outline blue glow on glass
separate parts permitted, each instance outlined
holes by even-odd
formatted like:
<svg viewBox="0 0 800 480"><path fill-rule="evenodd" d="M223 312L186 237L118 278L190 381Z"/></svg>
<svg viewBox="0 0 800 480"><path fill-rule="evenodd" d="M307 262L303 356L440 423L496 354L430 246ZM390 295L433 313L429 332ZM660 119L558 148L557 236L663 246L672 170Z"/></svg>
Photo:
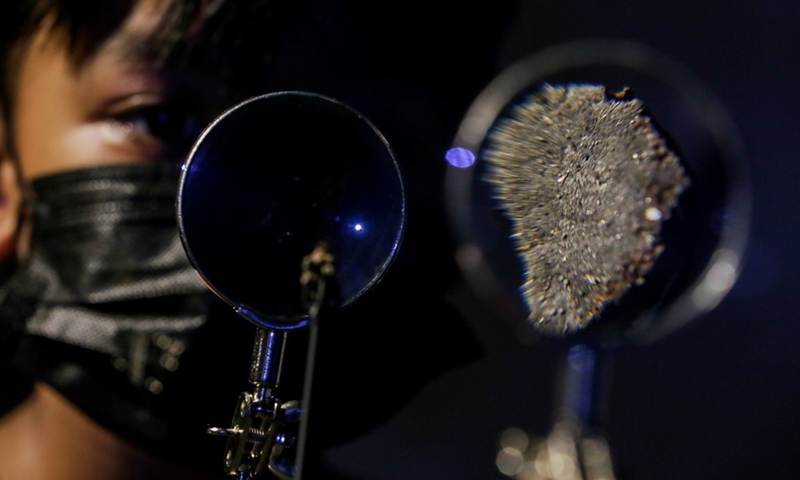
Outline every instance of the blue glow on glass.
<svg viewBox="0 0 800 480"><path fill-rule="evenodd" d="M449 149L446 153L445 157L449 164L457 168L467 168L471 166L475 163L475 156L473 152L468 149L459 147Z"/></svg>
<svg viewBox="0 0 800 480"><path fill-rule="evenodd" d="M351 226L352 230L357 234L362 234L366 231L363 223L357 222L355 222L351 224Z"/></svg>

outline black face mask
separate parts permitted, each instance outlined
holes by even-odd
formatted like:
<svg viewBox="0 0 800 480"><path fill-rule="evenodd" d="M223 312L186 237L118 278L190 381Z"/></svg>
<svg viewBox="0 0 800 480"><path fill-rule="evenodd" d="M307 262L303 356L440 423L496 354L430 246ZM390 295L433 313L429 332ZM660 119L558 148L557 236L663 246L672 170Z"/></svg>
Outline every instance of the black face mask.
<svg viewBox="0 0 800 480"><path fill-rule="evenodd" d="M3 286L0 302L0 321L20 333L18 360L34 377L49 383L101 423L140 443L177 448L194 434L202 444L207 437L204 430L209 422L227 421L233 400L243 387L252 343L252 330L208 290L188 260L178 234L175 206L180 170L172 163L100 167L57 174L34 181L33 224L29 257ZM203 354L194 350L198 344L207 345Z"/></svg>
<svg viewBox="0 0 800 480"><path fill-rule="evenodd" d="M141 337L160 333L184 342L204 321L204 304L202 300L206 288L187 260L177 232L174 206L179 172L173 164L148 164L105 167L67 172L34 181L33 226L30 257L8 284L6 302L13 301L23 308L25 332L125 359L135 359L128 369L136 382L141 375Z"/></svg>

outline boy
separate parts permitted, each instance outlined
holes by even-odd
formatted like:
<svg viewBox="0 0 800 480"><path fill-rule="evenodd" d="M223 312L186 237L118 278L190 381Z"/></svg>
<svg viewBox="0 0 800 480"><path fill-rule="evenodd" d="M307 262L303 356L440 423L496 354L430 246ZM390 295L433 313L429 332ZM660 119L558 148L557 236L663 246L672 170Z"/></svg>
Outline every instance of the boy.
<svg viewBox="0 0 800 480"><path fill-rule="evenodd" d="M0 15L4 20L2 107L0 241L5 256L16 255L22 266L3 293L2 314L7 350L18 348L16 360L37 380L30 396L0 422L0 479L201 478L221 476L222 447L217 442L213 457L197 439L206 419L201 412L218 409L230 412L236 395L229 396L226 408L200 389L209 385L181 371L206 370L218 390L233 382L230 375L213 378L216 367L190 354L209 329L202 286L184 260L171 223L176 166L199 131L225 107L264 88L257 83L267 64L252 61L270 54L271 4L260 2L173 2L145 0L120 2L6 2ZM246 45L259 45L260 55L231 47L234 36ZM242 334L238 319L220 331ZM246 346L247 335L231 341ZM22 326L28 335L17 338ZM122 213L108 216L108 208Z"/></svg>

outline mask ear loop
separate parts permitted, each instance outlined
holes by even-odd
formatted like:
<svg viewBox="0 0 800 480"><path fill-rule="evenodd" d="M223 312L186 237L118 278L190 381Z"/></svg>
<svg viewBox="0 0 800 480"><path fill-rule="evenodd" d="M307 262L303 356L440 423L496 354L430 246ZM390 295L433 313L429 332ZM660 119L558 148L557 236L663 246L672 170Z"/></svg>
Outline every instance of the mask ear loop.
<svg viewBox="0 0 800 480"><path fill-rule="evenodd" d="M26 233L32 228L30 220L35 203L33 187L23 181L21 165L17 153L7 115L1 115L0 120L0 162L9 162L12 168L3 170L2 175L12 174L15 178L10 181L15 182L19 197L13 228L7 243L3 245L4 253L0 260L0 311L2 318L0 325L0 361L7 365L14 363L14 358L25 334L25 322L32 312L33 306L27 302L18 302L14 290L6 285L28 256L28 243L23 244L22 239L28 242ZM8 190L12 187L5 178L0 178L3 183L5 197L11 196ZM3 198L4 202L13 202L13 198ZM7 303L14 306L7 309ZM4 208L13 208L6 205Z"/></svg>
<svg viewBox="0 0 800 480"><path fill-rule="evenodd" d="M5 135L7 161L11 162L16 183L20 196L17 211L13 242L15 252L14 257L17 262L21 262L28 256L29 240L32 227L31 221L37 204L35 191L31 182L24 180L21 164L14 140L13 132L8 117L4 115L0 124L0 132Z"/></svg>

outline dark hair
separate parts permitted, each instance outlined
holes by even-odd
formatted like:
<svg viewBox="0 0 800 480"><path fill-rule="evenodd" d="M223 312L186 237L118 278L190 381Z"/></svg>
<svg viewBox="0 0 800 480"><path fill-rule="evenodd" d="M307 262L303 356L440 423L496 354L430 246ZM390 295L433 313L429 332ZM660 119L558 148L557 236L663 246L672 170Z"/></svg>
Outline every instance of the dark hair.
<svg viewBox="0 0 800 480"><path fill-rule="evenodd" d="M171 0L159 24L144 41L129 53L162 65L179 64L190 67L198 57L202 57L207 68L213 68L214 74L232 91L244 96L258 86L272 57L277 39L277 0L213 0L206 2L199 0ZM33 36L43 28L66 35L68 52L73 65L77 69L94 54L103 42L116 32L137 4L137 0L18 0L0 2L0 106L6 125L10 129L10 113L13 109L16 75L21 59ZM198 19L202 19L204 26L197 35L187 35Z"/></svg>

